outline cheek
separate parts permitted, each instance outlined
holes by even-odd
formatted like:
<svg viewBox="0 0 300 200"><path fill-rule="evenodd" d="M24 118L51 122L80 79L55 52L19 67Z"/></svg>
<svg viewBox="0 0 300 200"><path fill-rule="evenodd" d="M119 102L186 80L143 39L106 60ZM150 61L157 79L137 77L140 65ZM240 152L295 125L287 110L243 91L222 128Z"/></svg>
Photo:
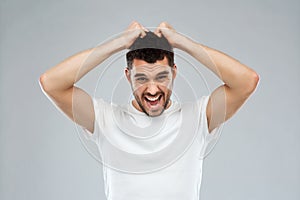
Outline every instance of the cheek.
<svg viewBox="0 0 300 200"><path fill-rule="evenodd" d="M172 90L171 86L167 85L159 85L159 89L165 93L166 95L172 91Z"/></svg>
<svg viewBox="0 0 300 200"><path fill-rule="evenodd" d="M167 89L172 89L173 82L171 81L173 80L167 80L165 81L157 84L162 88L164 88L165 91L165 87Z"/></svg>
<svg viewBox="0 0 300 200"><path fill-rule="evenodd" d="M132 88L134 91L143 90L143 89L145 86L145 84L137 82L138 81L132 81L131 84Z"/></svg>
<svg viewBox="0 0 300 200"><path fill-rule="evenodd" d="M141 96L145 90L145 87L141 85L132 85L132 88L135 95Z"/></svg>

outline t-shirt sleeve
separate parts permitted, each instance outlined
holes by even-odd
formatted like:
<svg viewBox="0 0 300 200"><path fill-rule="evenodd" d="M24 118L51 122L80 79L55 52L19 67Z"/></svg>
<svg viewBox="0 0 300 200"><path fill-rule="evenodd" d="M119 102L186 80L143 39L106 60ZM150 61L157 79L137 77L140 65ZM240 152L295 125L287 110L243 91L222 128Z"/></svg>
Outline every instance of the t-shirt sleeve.
<svg viewBox="0 0 300 200"><path fill-rule="evenodd" d="M221 131L222 125L223 127L224 122L214 129L213 129L210 134L208 128L208 123L206 113L206 109L208 104L209 98L209 96L204 96L198 101L198 105L200 110L199 127L199 131L198 140L200 143L201 147L200 158L203 158L207 156L212 150L217 142L219 137L220 137Z"/></svg>

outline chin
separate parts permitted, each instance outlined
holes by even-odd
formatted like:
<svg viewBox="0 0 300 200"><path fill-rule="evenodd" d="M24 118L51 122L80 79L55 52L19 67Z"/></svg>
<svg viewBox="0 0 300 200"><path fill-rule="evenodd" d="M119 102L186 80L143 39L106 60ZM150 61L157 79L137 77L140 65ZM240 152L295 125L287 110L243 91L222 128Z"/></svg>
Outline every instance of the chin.
<svg viewBox="0 0 300 200"><path fill-rule="evenodd" d="M162 110L154 111L148 111L146 114L151 117L155 117L159 116L163 113L165 109L160 109Z"/></svg>

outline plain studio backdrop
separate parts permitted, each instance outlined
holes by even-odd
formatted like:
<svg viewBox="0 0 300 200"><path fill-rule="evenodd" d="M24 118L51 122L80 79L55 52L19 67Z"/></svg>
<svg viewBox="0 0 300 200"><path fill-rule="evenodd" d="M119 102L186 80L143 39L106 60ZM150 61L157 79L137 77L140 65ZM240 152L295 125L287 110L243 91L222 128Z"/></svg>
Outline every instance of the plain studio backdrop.
<svg viewBox="0 0 300 200"><path fill-rule="evenodd" d="M205 160L201 195L201 199L210 200L296 200L300 199L300 135L298 126L300 121L300 64L299 60L300 46L299 40L300 30L300 2L295 0L280 1L276 0L265 0L243 1L234 0L190 1L110 1L84 0L78 1L64 0L60 1L14 0L7 1L1 0L1 21L0 90L1 94L0 164L0 200L14 200L27 199L34 200L81 199L98 200L105 199L103 185L101 166L86 150L80 140L74 124L57 110L41 91L38 82L39 76L48 69L70 56L82 50L93 47L125 29L134 19L147 27L155 27L162 21L167 21L178 31L205 45L218 49L234 57L255 70L260 76L260 82L256 91L236 115L225 124L221 138L215 148ZM81 83L85 90L93 94L99 74L91 73ZM217 84L216 77L201 65L197 65L213 90ZM122 74L126 59L114 57L117 62L111 64ZM184 74L185 70L184 62L180 65L178 70ZM193 80L187 71L183 77ZM178 93L183 90L177 89Z"/></svg>

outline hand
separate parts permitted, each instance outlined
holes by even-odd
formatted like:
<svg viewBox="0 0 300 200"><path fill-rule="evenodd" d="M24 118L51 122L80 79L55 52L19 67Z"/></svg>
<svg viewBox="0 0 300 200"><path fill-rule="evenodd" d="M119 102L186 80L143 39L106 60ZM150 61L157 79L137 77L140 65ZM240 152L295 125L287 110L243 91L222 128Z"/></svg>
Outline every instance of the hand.
<svg viewBox="0 0 300 200"><path fill-rule="evenodd" d="M134 42L138 37L140 37L142 38L146 36L146 32L150 31L148 30L140 24L137 22L135 21L134 20L124 32L121 37L123 38L123 41L126 49L128 49Z"/></svg>
<svg viewBox="0 0 300 200"><path fill-rule="evenodd" d="M169 24L167 22L163 22L159 24L159 25L154 32L157 36L162 37L162 34L174 48L178 48L180 47L180 43L184 37L184 36L176 32L174 28Z"/></svg>

